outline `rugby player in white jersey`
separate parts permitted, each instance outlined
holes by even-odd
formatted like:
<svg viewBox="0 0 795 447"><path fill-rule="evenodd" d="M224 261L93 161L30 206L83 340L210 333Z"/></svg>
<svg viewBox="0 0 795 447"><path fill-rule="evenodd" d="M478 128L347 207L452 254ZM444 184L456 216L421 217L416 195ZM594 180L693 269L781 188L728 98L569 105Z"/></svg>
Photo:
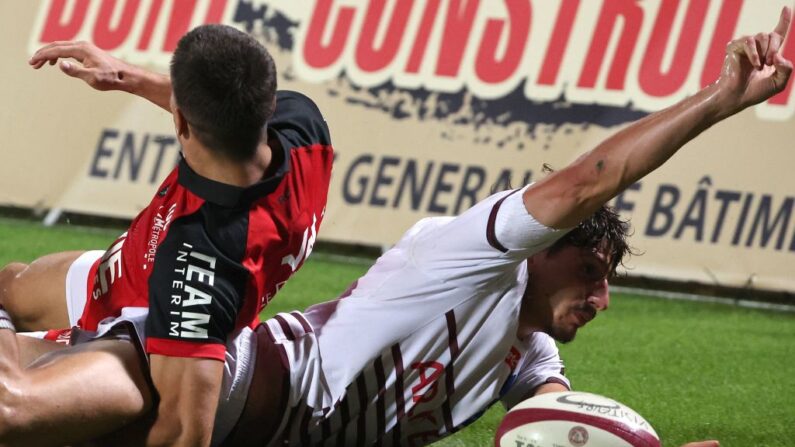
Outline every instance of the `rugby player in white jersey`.
<svg viewBox="0 0 795 447"><path fill-rule="evenodd" d="M303 312L283 313L259 326L255 333L245 329L228 343L226 372L212 442L228 445L424 445L453 432L475 419L491 404L500 399L508 406L534 394L568 388L553 339L565 342L609 304L608 278L624 251L625 227L602 206L618 193L662 164L687 142L718 122L785 89L793 67L779 52L791 20L790 8L783 8L776 30L730 41L720 79L685 100L631 124L565 168L532 185L491 196L457 218L431 218L420 221L338 300L314 306ZM111 389L125 398L109 409L127 418L103 414L104 425L93 432L109 432L130 423L132 414L142 418L151 415L148 383L137 372L146 369L145 361L133 355L102 362L103 374L92 374L92 386L69 390L94 364L70 362L70 350L85 350L110 340L81 344L50 354L25 370L19 366L36 344L28 340L18 354L17 341L7 320L0 321L0 382L0 441L28 442L41 440L37 427L63 434L62 443L82 441L70 428L75 424L90 425L96 409L74 404ZM44 414L27 398L51 390L47 406L70 409L62 414ZM689 446L715 446L717 441L703 441ZM97 357L114 354L97 349Z"/></svg>

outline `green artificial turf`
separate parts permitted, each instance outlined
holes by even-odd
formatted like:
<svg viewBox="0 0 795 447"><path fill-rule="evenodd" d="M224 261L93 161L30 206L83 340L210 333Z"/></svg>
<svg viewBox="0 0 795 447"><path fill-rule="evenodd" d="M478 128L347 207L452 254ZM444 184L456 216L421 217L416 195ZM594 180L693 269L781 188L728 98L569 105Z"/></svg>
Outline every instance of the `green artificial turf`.
<svg viewBox="0 0 795 447"><path fill-rule="evenodd" d="M717 438L723 447L778 447L795 445L795 315L739 308L718 304L666 300L646 297L614 294L609 310L580 331L575 341L561 347L567 373L576 389L602 394L627 404L649 420L668 446L677 446L692 440ZM45 253L62 250L104 248L124 229L100 230L64 226L46 228L29 221L0 219L0 265L14 260L27 262ZM280 311L304 308L315 302L334 298L365 270L370 261L341 260L329 253L316 252L263 313L263 318ZM499 406L492 409L473 425L435 445L444 446L493 446L493 432L504 412Z"/></svg>

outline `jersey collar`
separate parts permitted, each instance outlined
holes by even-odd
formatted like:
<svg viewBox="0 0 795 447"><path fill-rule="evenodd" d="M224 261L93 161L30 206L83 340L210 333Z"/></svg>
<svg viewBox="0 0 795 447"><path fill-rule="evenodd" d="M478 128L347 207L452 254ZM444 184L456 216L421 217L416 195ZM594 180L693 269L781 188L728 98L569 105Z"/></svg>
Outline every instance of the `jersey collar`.
<svg viewBox="0 0 795 447"><path fill-rule="evenodd" d="M277 188L284 176L290 169L290 156L289 143L278 133L272 133L278 138L284 154L282 163L273 175L245 188L220 182L206 178L195 172L187 163L184 157L180 158L178 170L178 182L194 194L206 201L226 207L233 207L250 203L260 198L267 196Z"/></svg>

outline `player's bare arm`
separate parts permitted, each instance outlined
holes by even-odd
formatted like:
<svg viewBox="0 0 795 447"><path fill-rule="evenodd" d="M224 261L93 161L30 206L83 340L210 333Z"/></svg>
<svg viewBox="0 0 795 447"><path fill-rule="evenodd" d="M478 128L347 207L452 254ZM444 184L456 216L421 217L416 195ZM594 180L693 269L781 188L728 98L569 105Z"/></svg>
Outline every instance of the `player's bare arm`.
<svg viewBox="0 0 795 447"><path fill-rule="evenodd" d="M724 63L718 80L690 97L666 109L649 115L617 133L567 167L540 181L526 191L524 198L527 209L538 221L554 228L568 228L576 225L617 194L664 163L686 143L716 123L748 107L761 102L784 90L792 71L792 62L783 58L780 51L791 21L791 9L785 6L782 10L778 23L772 32L741 37L728 44Z"/></svg>
<svg viewBox="0 0 795 447"><path fill-rule="evenodd" d="M157 410L157 418L147 439L147 446L209 446L212 436L214 420L222 380L223 362L212 359L171 357L152 354L151 359L151 375L160 398Z"/></svg>
<svg viewBox="0 0 795 447"><path fill-rule="evenodd" d="M128 92L147 99L163 109L170 111L171 82L169 76L149 71L118 59L105 52L89 42L79 41L57 41L38 49L28 62L34 69L38 69L46 64L53 65L57 63L60 69L69 76L81 79L93 88L103 91L116 90Z"/></svg>

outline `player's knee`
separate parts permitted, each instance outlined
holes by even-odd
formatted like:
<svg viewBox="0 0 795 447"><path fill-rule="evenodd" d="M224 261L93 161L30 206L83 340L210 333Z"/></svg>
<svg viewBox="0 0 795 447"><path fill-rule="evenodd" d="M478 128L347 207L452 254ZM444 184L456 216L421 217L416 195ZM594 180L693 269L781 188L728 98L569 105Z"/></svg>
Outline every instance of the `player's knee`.
<svg viewBox="0 0 795 447"><path fill-rule="evenodd" d="M0 300L8 291L9 287L13 285L19 275L29 265L19 262L12 262L0 269Z"/></svg>
<svg viewBox="0 0 795 447"><path fill-rule="evenodd" d="M19 278L22 273L28 266L24 263L14 262L7 265L0 270L0 304L7 308L16 300Z"/></svg>
<svg viewBox="0 0 795 447"><path fill-rule="evenodd" d="M29 302L36 297L26 296L31 293L25 293L24 274L29 265L17 262L6 265L0 272L0 303L11 316L18 329L24 329L29 322L36 319L35 310L35 306L31 306Z"/></svg>

